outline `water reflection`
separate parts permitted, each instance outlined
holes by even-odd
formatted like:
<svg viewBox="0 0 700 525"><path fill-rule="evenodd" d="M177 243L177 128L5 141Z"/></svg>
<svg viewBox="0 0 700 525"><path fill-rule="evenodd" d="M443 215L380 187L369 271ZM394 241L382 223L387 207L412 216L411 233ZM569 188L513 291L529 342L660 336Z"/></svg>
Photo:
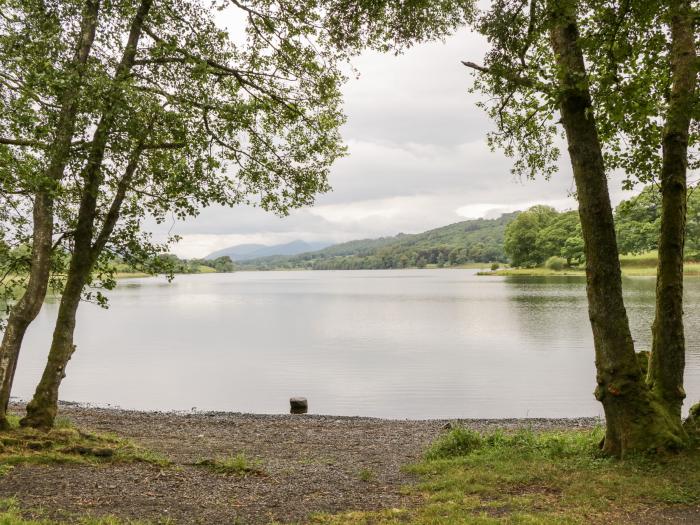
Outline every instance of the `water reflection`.
<svg viewBox="0 0 700 525"><path fill-rule="evenodd" d="M288 397L301 394L309 398L310 412L402 418L461 417L553 417L601 414L601 407L593 398L594 378L593 355L583 278L571 277L533 279L478 277L470 270L405 270L397 271L307 272L258 272L180 276L171 284L159 279L135 279L122 282L113 294L108 312L87 303L79 310L78 349L70 365L61 398L144 409L204 409L275 413L286 411ZM49 302L32 327L20 362L15 394L28 398L41 372L57 306ZM626 279L624 285L633 333L640 348L649 347L654 288L653 279ZM700 347L697 335L700 279L688 282L686 300L688 347L687 391L690 399L700 399Z"/></svg>

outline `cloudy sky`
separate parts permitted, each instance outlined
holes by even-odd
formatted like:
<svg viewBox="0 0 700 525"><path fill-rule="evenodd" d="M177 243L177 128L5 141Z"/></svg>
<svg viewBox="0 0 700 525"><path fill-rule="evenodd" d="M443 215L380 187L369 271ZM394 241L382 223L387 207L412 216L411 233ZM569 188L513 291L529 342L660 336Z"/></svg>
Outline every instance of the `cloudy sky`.
<svg viewBox="0 0 700 525"><path fill-rule="evenodd" d="M560 173L548 180L519 180L510 173L511 161L501 153L489 151L484 138L493 125L475 104L477 97L467 92L473 77L459 61L465 59L479 61L487 47L481 38L465 29L445 41L417 46L399 57L370 52L353 61L361 76L349 81L344 90L347 123L341 132L349 148L349 155L334 165L330 179L333 191L318 198L315 206L297 210L284 219L253 208L213 208L204 210L198 218L167 226L183 238L172 250L181 257L202 257L215 250L241 243L277 244L294 240L340 242L355 239L417 232L471 218L497 216L501 213L526 208L537 203L545 203L560 209L571 209L576 205L571 196L573 182L567 158L562 159ZM625 197L618 182L612 181L611 193L615 203Z"/></svg>

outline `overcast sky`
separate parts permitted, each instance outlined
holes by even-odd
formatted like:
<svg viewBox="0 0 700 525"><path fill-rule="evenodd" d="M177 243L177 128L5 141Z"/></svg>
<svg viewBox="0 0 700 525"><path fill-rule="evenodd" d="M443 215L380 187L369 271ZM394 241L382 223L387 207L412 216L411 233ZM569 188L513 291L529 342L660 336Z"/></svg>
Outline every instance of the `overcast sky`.
<svg viewBox="0 0 700 525"><path fill-rule="evenodd" d="M484 112L475 106L476 97L467 93L473 77L459 61L465 59L479 61L487 46L479 36L464 29L443 43L433 43L417 46L399 57L370 52L354 60L361 78L350 80L344 89L347 123L341 132L349 148L349 155L334 165L330 179L333 191L318 198L315 206L297 210L284 219L253 208L211 208L203 211L198 218L168 226L183 239L172 251L182 257L202 257L215 250L241 243L277 244L294 240L340 242L355 239L417 232L471 218L497 216L504 212L523 209L540 202L561 209L574 209L572 178L567 156L562 159L560 172L549 180L518 180L510 173L511 161L501 153L489 151L484 137L492 125ZM611 181L611 195L615 203L625 197L618 181Z"/></svg>

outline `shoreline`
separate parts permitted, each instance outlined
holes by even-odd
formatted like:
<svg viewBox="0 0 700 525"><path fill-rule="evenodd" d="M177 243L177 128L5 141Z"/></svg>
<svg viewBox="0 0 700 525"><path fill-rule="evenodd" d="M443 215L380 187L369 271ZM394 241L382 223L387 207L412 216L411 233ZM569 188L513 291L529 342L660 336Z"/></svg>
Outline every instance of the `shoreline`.
<svg viewBox="0 0 700 525"><path fill-rule="evenodd" d="M225 412L160 412L88 407L62 402L59 407L59 416L81 430L128 439L144 449L167 459L170 466L164 467L145 463L87 464L56 463L40 465L26 464L16 465L1 478L0 498L15 498L24 515L33 518L69 520L71 516L113 515L123 519L158 520L168 515L176 523L229 523L234 520L249 524L307 522L314 514L416 507L422 499L406 487L415 487L420 480L417 475L406 470L406 466L420 462L429 444L458 424L477 431L529 429L535 431L587 431L601 424L599 418L541 419L484 419L394 420L353 416L248 414ZM240 454L259 467L262 473L242 476L224 475L199 466L203 462L235 457ZM12 402L9 410L16 414L24 409L25 404Z"/></svg>
<svg viewBox="0 0 700 525"><path fill-rule="evenodd" d="M328 414L314 413L299 414L281 413L264 413L218 410L179 410L175 409L155 410L126 408L119 406L94 404L86 402L58 400L59 416L64 412L68 415L78 411L112 413L115 417L132 415L169 417L238 418L269 420L302 418L322 420L343 420L373 423L384 423L448 424L472 423L498 427L499 423L516 428L524 428L527 422L566 427L571 424L573 428L582 426L591 427L604 424L604 418L600 416L542 417L507 417L503 418L491 417L447 417L425 418L397 418L373 416ZM23 411L29 400L11 397L9 407L11 412Z"/></svg>

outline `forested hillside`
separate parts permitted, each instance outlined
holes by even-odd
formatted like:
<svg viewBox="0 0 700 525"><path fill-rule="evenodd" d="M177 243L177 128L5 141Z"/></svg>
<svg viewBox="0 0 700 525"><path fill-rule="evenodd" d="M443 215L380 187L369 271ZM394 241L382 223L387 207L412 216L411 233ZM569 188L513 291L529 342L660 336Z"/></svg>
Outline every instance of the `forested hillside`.
<svg viewBox="0 0 700 525"><path fill-rule="evenodd" d="M393 237L357 240L331 246L321 250L290 256L278 256L262 257L236 263L236 268L243 270L292 269L334 270L361 269L421 268L430 265L442 267L472 263L505 262L521 267L534 267L543 265L548 258L555 258L557 264L569 266L584 263L583 247L578 212L574 211L559 212L550 207L539 205L524 211L505 214L496 219L476 219L456 223L417 234L399 234ZM660 224L660 195L656 187L648 186L639 194L620 203L615 210L615 217L617 240L621 254L643 254L657 249ZM698 260L700 256L700 191L689 192L687 221L686 260Z"/></svg>
<svg viewBox="0 0 700 525"><path fill-rule="evenodd" d="M503 246L504 231L507 224L513 220L518 213L504 214L497 219L479 219L464 221L417 234L399 234L393 237L352 241L336 245L317 251L289 257L274 256L237 263L237 269L313 269L322 270L345 269L387 269L391 268L424 267L428 265L450 266L474 262L506 261Z"/></svg>

